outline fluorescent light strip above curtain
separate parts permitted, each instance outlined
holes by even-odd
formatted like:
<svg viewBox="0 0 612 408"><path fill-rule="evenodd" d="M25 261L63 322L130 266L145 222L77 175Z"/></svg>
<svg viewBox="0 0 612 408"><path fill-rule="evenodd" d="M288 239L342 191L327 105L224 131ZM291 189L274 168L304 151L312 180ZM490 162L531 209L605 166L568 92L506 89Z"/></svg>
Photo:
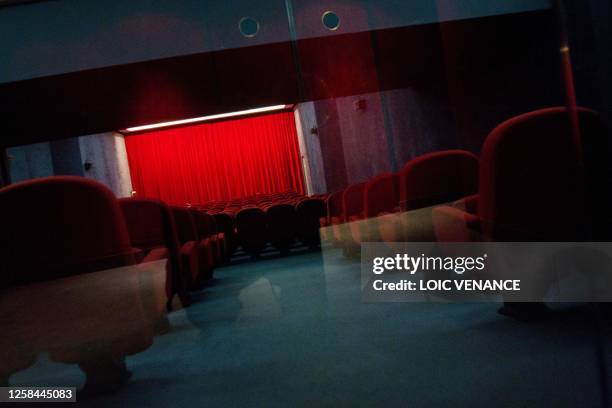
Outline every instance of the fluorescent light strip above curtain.
<svg viewBox="0 0 612 408"><path fill-rule="evenodd" d="M127 128L121 132L126 133L137 132L167 127L203 122L213 120L263 113L277 111L285 109L290 105L281 104L283 105L278 105L256 108L245 110L226 113L212 115L194 118L152 124L132 127Z"/></svg>

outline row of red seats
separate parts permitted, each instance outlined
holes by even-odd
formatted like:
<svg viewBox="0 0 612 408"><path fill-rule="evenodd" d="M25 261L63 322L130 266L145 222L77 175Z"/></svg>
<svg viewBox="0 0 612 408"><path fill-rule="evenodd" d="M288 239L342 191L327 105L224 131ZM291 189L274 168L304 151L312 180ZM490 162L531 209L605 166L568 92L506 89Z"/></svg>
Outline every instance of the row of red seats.
<svg viewBox="0 0 612 408"><path fill-rule="evenodd" d="M612 202L609 186L612 172L608 157L610 151L605 126L596 112L581 107L572 112L564 106L530 112L508 120L496 127L485 140L480 159L468 152L457 150L429 153L410 161L396 174L383 174L367 182L353 185L342 191L331 194L327 201L328 217L322 221L324 237L335 245L343 248L348 255L356 255L361 242L440 241L449 242L483 241L563 241L608 240L612 221L608 207Z"/></svg>
<svg viewBox="0 0 612 408"><path fill-rule="evenodd" d="M0 204L4 214L14 215L3 219L3 252L7 255L4 259L10 267L2 276L2 287L12 286L67 276L72 274L112 268L129 264L168 259L167 299L174 295L196 287L212 277L213 268L225 260L228 254L224 233L218 229L216 219L204 211L169 206L160 200L127 198L117 200L112 192L101 184L85 178L68 176L43 178L12 185L3 189ZM35 210L29 206L40 201L46 204Z"/></svg>
<svg viewBox="0 0 612 408"><path fill-rule="evenodd" d="M167 283L169 300L175 292L183 296L187 290L200 287L212 277L214 267L222 263L228 256L225 234L218 229L216 220L208 213L194 209L188 209L180 207L171 207L159 200L126 198L119 200L128 229L132 245L142 251L144 261L150 261L167 258L169 271Z"/></svg>
<svg viewBox="0 0 612 408"><path fill-rule="evenodd" d="M236 213L235 217L236 233L240 244L247 253L256 257L266 246L268 242L282 252L288 251L297 238L305 245L311 248L315 248L320 244L319 233L319 219L325 215L325 206L323 198L310 197L292 201L284 201L273 203L260 207L251 207L243 208Z"/></svg>
<svg viewBox="0 0 612 408"><path fill-rule="evenodd" d="M253 256L259 255L269 243L282 252L287 252L297 238L305 245L312 248L316 247L320 244L319 233L319 219L325 215L326 210L324 202L326 195L304 196L292 191L264 194L226 201L213 201L202 204L192 205L190 207L209 213L216 221L220 229L224 233L229 253L232 254L239 245L245 252Z"/></svg>
<svg viewBox="0 0 612 408"><path fill-rule="evenodd" d="M240 243L250 250L249 243L256 241L248 231L259 236L262 231L276 243L289 238L288 230L300 231L304 242L313 242L318 233L318 222L324 204L318 199L305 199L294 193L271 195L254 200L234 201L223 207L223 212L211 213L203 208L172 207L159 200L129 198L119 199L103 184L81 177L51 177L15 184L0 190L0 212L2 216L1 253L4 271L0 277L0 288L9 288L70 278L92 272L114 270L122 267L166 259L166 308L170 308L173 296L177 293L186 307L190 302L189 291L200 287L211 278L215 267L229 257L231 248L227 237L242 236ZM124 324L120 316L107 315L108 305L93 306L88 316L98 326L110 330L111 338L102 350L89 351L89 339L66 350L45 350L44 342L31 348L31 352L13 354L0 371L0 380L32 363L35 351L48 351L56 361L79 363L87 374L89 365L97 367L96 361L121 361L124 356L141 351L150 346L153 330L136 336L118 328ZM150 308L150 294L136 292L125 294L127 299L139 299L133 310ZM73 301L80 302L96 298L96 294L82 293ZM239 203L249 206L234 213L226 210ZM66 330L66 343L73 343L73 330ZM163 310L151 311L152 321L163 315ZM256 216L249 223L249 215L253 210L264 215L261 219ZM317 207L317 215L307 218L308 208ZM295 219L290 222L285 217L289 212ZM252 207L256 203L262 207Z"/></svg>
<svg viewBox="0 0 612 408"><path fill-rule="evenodd" d="M189 291L199 288L212 277L213 269L227 258L228 252L224 233L218 229L216 219L206 212L191 208L171 207L159 200L127 198L119 200L106 186L87 178L62 176L38 179L19 183L0 189L1 236L0 255L3 265L0 277L0 289L23 290L54 290L43 288L53 287L74 295L62 297L61 304L47 305L44 299L38 299L39 306L16 312L27 314L25 319L16 319L15 337L11 342L19 348L2 347L0 370L0 383L7 384L9 375L32 364L36 352L48 352L54 361L79 364L87 376L87 385L109 376L121 382L125 376L124 357L144 350L152 344L152 337L165 317L164 309L170 309L174 295L178 294L184 306L191 304ZM165 259L165 299L160 300L150 286L156 286L149 269L120 269ZM51 342L44 334L31 339L19 339L21 329L26 333L36 327L49 327L54 336ZM121 305L120 313L111 312L117 303ZM85 275L100 270L103 275ZM78 319L74 316L80 309L82 313ZM91 285L100 280L103 286ZM106 282L108 276L114 283Z"/></svg>
<svg viewBox="0 0 612 408"><path fill-rule="evenodd" d="M281 201L298 200L304 197L297 192L291 191L284 191L286 192L266 193L228 200L221 200L209 201L205 203L196 205L200 209L213 213L218 212L222 212L235 213L241 209L247 207L260 207Z"/></svg>
<svg viewBox="0 0 612 408"><path fill-rule="evenodd" d="M324 228L324 237L349 253L356 251L362 242L371 241L382 241L393 242L402 240L401 228L397 225L397 218L393 217L386 218L381 216L424 208L452 201L476 193L478 185L478 158L472 153L461 150L449 150L425 154L410 161L397 173L385 173L377 176L366 182L354 184L342 191L332 193L327 200L327 218L320 223L330 228ZM372 222L361 222L371 218Z"/></svg>
<svg viewBox="0 0 612 408"><path fill-rule="evenodd" d="M155 303L148 283L150 274L140 275L141 268L126 270L122 267L135 268L145 257L142 251L133 246L120 204L112 192L102 184L82 177L50 177L19 183L0 189L0 256L2 263L0 286L6 296L21 296L28 306L13 308L13 303L4 305L13 309L4 311L9 316L10 344L0 347L0 382L7 384L9 375L34 363L36 353L47 352L54 361L78 364L87 376L85 390L104 380L120 383L128 377L124 357L142 351L151 345L157 319L163 319L165 302ZM156 250L147 254L151 259L162 255Z"/></svg>

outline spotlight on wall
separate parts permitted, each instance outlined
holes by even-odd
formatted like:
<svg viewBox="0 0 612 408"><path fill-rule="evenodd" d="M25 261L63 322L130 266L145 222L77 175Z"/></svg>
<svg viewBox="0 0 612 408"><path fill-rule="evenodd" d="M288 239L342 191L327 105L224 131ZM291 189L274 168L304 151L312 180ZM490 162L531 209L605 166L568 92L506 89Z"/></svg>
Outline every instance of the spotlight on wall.
<svg viewBox="0 0 612 408"><path fill-rule="evenodd" d="M226 118L243 116L276 111L283 110L291 106L283 104L284 105L278 105L256 108L245 110L219 114L193 118L146 125L130 127L120 131L122 133L127 133L136 132L180 125L190 124Z"/></svg>

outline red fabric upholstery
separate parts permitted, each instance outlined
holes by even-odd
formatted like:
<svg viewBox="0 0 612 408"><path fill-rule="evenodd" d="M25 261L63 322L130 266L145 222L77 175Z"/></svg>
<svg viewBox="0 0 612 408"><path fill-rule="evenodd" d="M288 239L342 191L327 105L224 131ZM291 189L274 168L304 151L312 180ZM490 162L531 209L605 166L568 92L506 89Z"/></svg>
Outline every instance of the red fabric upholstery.
<svg viewBox="0 0 612 408"><path fill-rule="evenodd" d="M220 231L217 225L215 218L210 214L206 212L202 212L203 218L206 222L210 237L212 240L214 248L214 254L215 266L222 262L225 255L226 248L225 235Z"/></svg>
<svg viewBox="0 0 612 408"><path fill-rule="evenodd" d="M367 182L364 191L364 213L366 218L375 217L383 213L391 213L399 210L399 174L384 173Z"/></svg>
<svg viewBox="0 0 612 408"><path fill-rule="evenodd" d="M365 185L363 202L364 208L363 212L364 218L369 219L381 215L399 211L399 175L391 173L383 173L368 181ZM378 224L377 220L369 220L371 221L351 224L349 228L352 240L351 245L355 247L362 242L367 241L378 241L381 239L378 230ZM362 217L353 217L352 220L358 220Z"/></svg>
<svg viewBox="0 0 612 408"><path fill-rule="evenodd" d="M151 262L157 261L169 258L170 254L169 255L169 250L165 247L157 247L159 248L154 248L149 251L148 252L144 258L143 257L142 263Z"/></svg>
<svg viewBox="0 0 612 408"><path fill-rule="evenodd" d="M266 211L268 231L268 236L272 245L273 245L282 252L288 250L295 240L297 224L297 219L294 206L290 204L277 204L269 207Z"/></svg>
<svg viewBox="0 0 612 408"><path fill-rule="evenodd" d="M572 128L569 112L564 106L539 110L521 115L502 123L491 132L483 145L480 172L481 183L478 211L486 237L498 240L536 240L569 241L584 238L587 226L584 176L581 168L579 151ZM578 109L583 140L605 139L605 131L597 114L587 109Z"/></svg>
<svg viewBox="0 0 612 408"><path fill-rule="evenodd" d="M4 287L52 279L70 275L111 268L135 263L134 254L131 248L128 232L121 211L114 195L108 188L94 181L78 177L51 177L11 185L0 190L0 214L3 214L1 228L3 273L0 279L0 286Z"/></svg>
<svg viewBox="0 0 612 408"><path fill-rule="evenodd" d="M208 219L202 211L193 209L189 209L195 226L201 253L200 254L200 272L203 278L210 279L212 276L215 264L216 250L216 244L214 235L211 230Z"/></svg>
<svg viewBox="0 0 612 408"><path fill-rule="evenodd" d="M450 150L430 153L418 157L408 162L400 172L400 206L403 211L449 202L476 193L478 189L478 158L470 152L459 150Z"/></svg>
<svg viewBox="0 0 612 408"><path fill-rule="evenodd" d="M180 250L181 258L181 270L183 274L183 278L188 288L193 288L200 278L201 250L198 244L198 236L193 218L189 210L185 208L177 207L171 207L172 213L174 218L178 239L181 246Z"/></svg>
<svg viewBox="0 0 612 408"><path fill-rule="evenodd" d="M218 230L224 234L225 241L226 245L226 252L225 256L228 257L234 252L237 246L236 234L235 233L234 219L232 215L225 212L213 214Z"/></svg>
<svg viewBox="0 0 612 408"><path fill-rule="evenodd" d="M326 202L327 210L328 221L328 225L331 225L335 223L341 222L343 206L342 202L343 196L344 191L338 191L329 195Z"/></svg>
<svg viewBox="0 0 612 408"><path fill-rule="evenodd" d="M359 229L353 228L353 237L357 242L368 241L382 241L390 243L404 241L429 241L435 238L430 207L452 201L476 193L478 186L478 158L470 152L459 150L449 150L425 154L409 161L399 173L398 199L399 208L393 207L394 199L392 187L394 183L388 174L371 180L366 188L366 206L373 201L372 210L367 210L369 217L380 216L362 224ZM388 215L398 210L403 212L396 215ZM388 192L385 197L384 191Z"/></svg>
<svg viewBox="0 0 612 408"><path fill-rule="evenodd" d="M360 235L360 225L355 222L364 218L364 195L366 183L364 182L349 186L343 193L343 219L346 225L339 227L337 231L341 242L344 248L351 247L355 247L359 244L354 238Z"/></svg>
<svg viewBox="0 0 612 408"><path fill-rule="evenodd" d="M168 300L171 301L173 295L177 293L182 294L186 289L181 270L180 247L172 213L167 205L161 201L148 199L121 198L119 202L127 225L131 244L148 252L143 262L159 259L160 253L159 248L165 248L169 261L167 267L168 273L166 286L167 290Z"/></svg>
<svg viewBox="0 0 612 408"><path fill-rule="evenodd" d="M144 318L138 285L134 285L130 277L118 296L123 308L122 314L108 313L110 304L117 300L100 294L111 292L108 287L87 284L93 281L104 281L105 276L117 277L117 272L109 269L135 264L135 259L122 213L114 194L102 184L82 177L51 177L22 182L0 189L0 257L2 264L0 287L5 288L4 297L16 292L23 297L32 291L49 295L62 294L52 302L47 302L47 298L35 298L28 300L28 309L18 310L24 315L15 323L27 325L25 329L30 335L24 338L32 352L49 352L54 361L77 363L94 360L100 355L122 357L148 348L152 342L152 331L138 324ZM17 369L32 358L22 350L10 359L0 358L0 376L8 376L7 370ZM18 342L23 329L16 328L12 342ZM134 326L125 326L125 318L134 319ZM2 346L0 354L11 351Z"/></svg>
<svg viewBox="0 0 612 408"><path fill-rule="evenodd" d="M297 221L297 231L298 237L302 243L310 247L317 247L320 243L320 219L326 216L326 210L324 200L317 198L309 198L301 201L296 205Z"/></svg>
<svg viewBox="0 0 612 408"><path fill-rule="evenodd" d="M610 200L609 186L610 177L609 154L605 127L595 112L580 107L577 111L580 128L580 146L572 128L569 110L563 106L538 110L515 117L501 124L490 133L483 146L480 169L480 190L479 195L436 211L436 234L440 240L557 241L572 241L605 237L610 224L609 206ZM584 168L580 163L584 158Z"/></svg>
<svg viewBox="0 0 612 408"><path fill-rule="evenodd" d="M344 191L342 199L342 208L343 210L342 217L345 223L355 219L361 219L364 215L363 211L364 209L364 193L366 182L362 183L358 183L350 186Z"/></svg>
<svg viewBox="0 0 612 408"><path fill-rule="evenodd" d="M240 243L245 251L252 256L257 256L265 248L267 241L267 222L265 213L261 209L253 207L240 210L236 216L236 228L240 239Z"/></svg>
<svg viewBox="0 0 612 408"><path fill-rule="evenodd" d="M343 224L344 221L343 216L343 198L344 190L335 192L329 195L327 201L328 219L327 224L331 227L325 231L329 233L327 237L335 246L339 246L341 244L344 227Z"/></svg>

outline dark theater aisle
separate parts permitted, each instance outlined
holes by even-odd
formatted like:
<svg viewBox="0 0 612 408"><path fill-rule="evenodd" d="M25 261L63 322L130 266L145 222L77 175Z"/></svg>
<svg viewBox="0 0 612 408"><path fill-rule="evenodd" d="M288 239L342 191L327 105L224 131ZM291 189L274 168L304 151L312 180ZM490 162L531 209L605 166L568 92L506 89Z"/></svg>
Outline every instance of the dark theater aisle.
<svg viewBox="0 0 612 408"><path fill-rule="evenodd" d="M599 407L599 390L592 334L593 327L588 313L581 309L569 311L562 317L530 326L499 316L491 304L397 303L365 304L360 302L359 263L345 258L335 248L303 255L219 268L215 284L198 294L192 307L170 313L172 332L155 338L153 346L142 353L128 357L127 364L134 374L131 384L112 394L80 401L80 405L93 407L122 406L168 407L173 406L376 406L384 402L385 406L426 406L515 407L520 406ZM82 384L84 378L76 367L39 360L34 366L12 376L13 385L41 385Z"/></svg>

